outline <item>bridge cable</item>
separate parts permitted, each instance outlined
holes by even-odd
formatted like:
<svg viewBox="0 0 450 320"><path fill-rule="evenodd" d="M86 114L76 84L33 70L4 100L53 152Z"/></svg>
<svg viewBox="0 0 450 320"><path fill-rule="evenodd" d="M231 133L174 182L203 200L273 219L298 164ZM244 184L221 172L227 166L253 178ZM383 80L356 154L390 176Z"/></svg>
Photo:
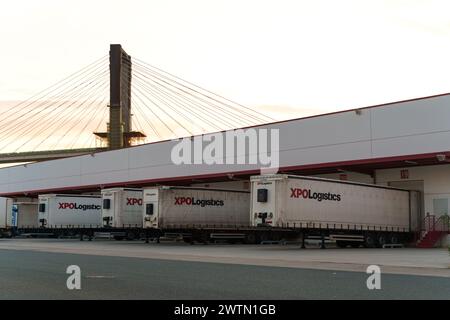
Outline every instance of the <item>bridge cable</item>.
<svg viewBox="0 0 450 320"><path fill-rule="evenodd" d="M62 101L67 101L68 98L72 98L78 94L75 90L82 86L82 90L88 86L95 80L104 74L97 74L91 75L79 83L68 92L72 94L63 93L59 94L56 101L46 101L42 102L38 105L38 109L40 107L42 108L36 112L32 113L30 117L24 119L24 117L29 116L29 113L25 113L19 116L9 123L9 125L3 126L2 130L0 130L0 135L4 133L13 127L17 130L17 125L24 123L28 125L29 121L40 114L47 110L51 107L56 105L59 107L63 105L57 105ZM22 122L16 122L21 119L25 120ZM2 119L3 122L7 119ZM50 111L53 112L55 108Z"/></svg>
<svg viewBox="0 0 450 320"><path fill-rule="evenodd" d="M89 85L93 83L96 79L90 82L84 86L81 92L76 92L69 96L65 98L62 102L55 105L50 111L29 123L30 120L26 121L26 119L18 124L15 129L20 130L25 126L29 127L24 131L26 132L21 132L21 135L25 135L32 132L34 129L44 125L48 125L48 123L52 123L51 120L58 116L61 112L57 115L53 115L54 111L70 102L71 99L75 99L82 94L90 91L93 89ZM40 121L45 118L49 115L47 114L51 114L50 121L44 122ZM31 119L35 118L39 114L40 114L45 110L41 110L29 118ZM69 107L77 102L77 99L68 106ZM67 112L67 108L62 110L62 112ZM49 106L43 109L48 109Z"/></svg>
<svg viewBox="0 0 450 320"><path fill-rule="evenodd" d="M176 97L182 101L186 101L188 105L207 112L208 116L209 115L211 114L209 110L208 109L212 108L207 103L203 104L201 103L197 103L191 99L163 85L156 81L154 81L154 83L171 92L175 94ZM236 115L231 115L230 113L224 112L222 115L227 119L234 121L236 120ZM227 126L233 127L243 125L241 124L234 124L230 122L229 122L222 118L222 122L226 123ZM219 127L216 125L213 126L222 131L223 128ZM217 116L212 113L213 117L213 118L217 118ZM134 76L139 79L140 77L137 75ZM243 124L248 126L248 123Z"/></svg>
<svg viewBox="0 0 450 320"><path fill-rule="evenodd" d="M78 105L75 104L80 102L76 100L71 103L65 108L55 115L52 122L53 123L50 127L43 125L45 126L39 125L35 126L38 131L26 142L16 149L16 151L27 144L31 141L35 139L35 136L41 136L45 131L50 131L52 127L56 127L45 138L41 139L39 143L35 146L33 150L35 150L38 148L58 131L62 127L66 125L68 121L71 121L71 119L64 119L66 117L60 115L70 111L71 117L78 115L82 106L88 101L93 98L94 94L98 94L98 87L93 87L89 87L86 93L87 93L88 97L82 103ZM74 105L78 111L71 110ZM56 107L58 108L66 103L64 103ZM68 131L62 136L64 137ZM57 147L56 143L53 147ZM61 142L59 139L57 143ZM103 81L103 86L105 84ZM63 119L67 121L62 121Z"/></svg>
<svg viewBox="0 0 450 320"><path fill-rule="evenodd" d="M29 98L17 104L11 108L0 113L0 117L6 113L11 112L26 103L29 102L24 108L25 108L36 102L38 98L41 99L47 96L58 89L67 84L69 80L71 81L79 76L83 74L88 70L85 69L90 69L103 62L103 60L108 56L103 56L86 66L76 72L57 82L43 90L35 94ZM52 88L56 86L53 90ZM47 91L51 89L51 91Z"/></svg>
<svg viewBox="0 0 450 320"><path fill-rule="evenodd" d="M194 103L189 99L180 95L176 92L163 86L162 87L174 93L174 95L172 95L163 89L151 84L147 83L146 84L147 87L151 86L153 89L163 94L166 98L170 100L175 104L179 106L183 109L188 106L193 107L197 110L201 109L204 111L205 109L199 104ZM191 109L190 111L213 127L219 130L222 130L222 128L203 116L199 113ZM134 74L135 79L141 79L138 74Z"/></svg>
<svg viewBox="0 0 450 320"><path fill-rule="evenodd" d="M180 81L171 80L189 89L195 91L196 90L180 83L181 81L194 87L226 101L240 107L250 111L257 114L263 118L259 119L268 119L265 121L276 121L274 119L257 111L238 103L231 100L213 92L201 87L196 85L193 83L176 76L168 72L154 66L142 60L133 57L133 62L137 64L141 63L150 70L156 69L155 73L158 73L162 76L166 75L166 79L170 76ZM215 98L210 96L211 99L221 102ZM200 93L202 92L197 91L200 94L207 96L207 95ZM230 108L234 108L230 104Z"/></svg>

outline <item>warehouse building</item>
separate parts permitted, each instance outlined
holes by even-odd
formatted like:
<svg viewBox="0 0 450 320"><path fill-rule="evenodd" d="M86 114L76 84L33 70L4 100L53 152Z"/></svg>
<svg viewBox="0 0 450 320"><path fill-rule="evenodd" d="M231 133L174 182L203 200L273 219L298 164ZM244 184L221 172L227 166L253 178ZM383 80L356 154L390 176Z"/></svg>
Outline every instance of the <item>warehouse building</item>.
<svg viewBox="0 0 450 320"><path fill-rule="evenodd" d="M337 179L380 184L421 191L421 215L448 215L450 206L450 93L435 96L403 101L256 126L251 129L277 129L279 133L279 172L306 175L315 175ZM0 195L7 197L32 196L52 192L95 192L102 188L118 186L137 187L160 184L214 186L224 186L240 189L248 189L250 175L260 174L260 166L256 164L175 164L172 160L172 151L181 141L168 140L124 149L0 169ZM237 153L235 157L248 156L248 149L245 155Z"/></svg>

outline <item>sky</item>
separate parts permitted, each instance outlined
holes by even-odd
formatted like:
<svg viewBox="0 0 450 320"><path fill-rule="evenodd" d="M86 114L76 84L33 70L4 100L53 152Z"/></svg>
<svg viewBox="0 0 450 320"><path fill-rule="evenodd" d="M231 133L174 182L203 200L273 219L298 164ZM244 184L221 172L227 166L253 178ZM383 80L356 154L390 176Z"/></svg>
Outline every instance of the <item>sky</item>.
<svg viewBox="0 0 450 320"><path fill-rule="evenodd" d="M450 92L450 18L450 2L426 0L353 1L221 0L134 0L124 1L96 0L34 1L16 0L1 3L0 12L1 57L0 62L0 102L23 100L108 53L110 43L120 43L131 56L140 59L233 100L279 119L292 118Z"/></svg>

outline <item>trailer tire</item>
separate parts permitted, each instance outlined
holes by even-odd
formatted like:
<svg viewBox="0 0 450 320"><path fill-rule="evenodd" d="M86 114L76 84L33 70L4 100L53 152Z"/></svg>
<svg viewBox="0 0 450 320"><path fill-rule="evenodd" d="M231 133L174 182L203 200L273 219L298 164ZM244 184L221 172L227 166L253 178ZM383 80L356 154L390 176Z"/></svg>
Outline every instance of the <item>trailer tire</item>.
<svg viewBox="0 0 450 320"><path fill-rule="evenodd" d="M358 242L351 242L350 245L352 248L359 248L360 247L360 243Z"/></svg>
<svg viewBox="0 0 450 320"><path fill-rule="evenodd" d="M246 238L246 243L249 244L255 244L257 243L255 234L253 233L249 233Z"/></svg>
<svg viewBox="0 0 450 320"><path fill-rule="evenodd" d="M384 245L388 242L388 237L384 234L379 234L377 238L377 247L381 248Z"/></svg>
<svg viewBox="0 0 450 320"><path fill-rule="evenodd" d="M365 237L364 246L367 248L374 248L376 244L375 237L371 234L367 234Z"/></svg>
<svg viewBox="0 0 450 320"><path fill-rule="evenodd" d="M134 232L130 231L132 232L128 232L127 231L126 238L128 241L132 241L136 239L136 235L135 232Z"/></svg>
<svg viewBox="0 0 450 320"><path fill-rule="evenodd" d="M397 234L393 234L389 237L390 240L390 244L396 244L400 243L399 236Z"/></svg>

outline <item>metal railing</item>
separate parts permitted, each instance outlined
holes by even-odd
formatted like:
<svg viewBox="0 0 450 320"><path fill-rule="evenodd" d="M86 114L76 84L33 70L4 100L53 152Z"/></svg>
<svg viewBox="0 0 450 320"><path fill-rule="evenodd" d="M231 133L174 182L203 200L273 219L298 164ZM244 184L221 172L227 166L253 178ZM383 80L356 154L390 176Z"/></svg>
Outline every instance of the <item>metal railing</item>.
<svg viewBox="0 0 450 320"><path fill-rule="evenodd" d="M435 216L437 215L427 215L424 219L423 230L426 231L435 231L446 232L450 232L450 218L448 215L444 215L437 217Z"/></svg>

